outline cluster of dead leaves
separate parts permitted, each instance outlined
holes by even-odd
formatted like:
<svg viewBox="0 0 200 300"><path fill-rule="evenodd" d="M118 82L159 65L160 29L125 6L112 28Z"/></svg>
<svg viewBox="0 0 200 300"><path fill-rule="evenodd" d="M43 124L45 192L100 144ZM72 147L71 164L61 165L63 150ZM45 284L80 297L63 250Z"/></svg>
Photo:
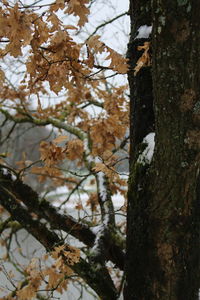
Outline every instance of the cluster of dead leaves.
<svg viewBox="0 0 200 300"><path fill-rule="evenodd" d="M49 142L51 143L46 142L42 141L40 145L41 160L43 160L44 161L46 166L49 167L53 166L59 162L60 162L65 158L66 148L64 147L65 148L56 145L55 143Z"/></svg>
<svg viewBox="0 0 200 300"><path fill-rule="evenodd" d="M2 56L8 53L13 56L17 57L22 55L22 47L29 45L32 39L33 33L33 23L36 18L37 20L37 16L35 13L29 12L29 14L24 12L19 9L18 3L16 3L14 7L10 9L9 5L6 5L6 9L0 8L0 38L8 38L9 42L4 49L0 51L0 55Z"/></svg>
<svg viewBox="0 0 200 300"><path fill-rule="evenodd" d="M22 9L17 1L12 8L6 0L0 10L0 40L6 39L5 47L0 50L0 56L3 57L8 54L16 58L22 56L25 48L29 45L30 53L26 62L26 75L24 79L24 84L28 80L28 86L32 92L36 92L38 84L41 90L41 82L48 81L52 91L59 93L64 88L72 88L75 81L78 86L84 86L83 81L85 77L89 76L94 65L95 60L94 55L99 53L106 52L108 53L106 60L110 61L109 68L119 73L123 74L127 72L127 61L118 53L100 41L100 37L96 35L90 38L87 43L88 59L82 59L81 51L85 46L84 44L75 42L69 32L79 29L73 25L66 25L62 22L57 13L60 8L64 14L71 14L79 17L78 27L84 26L88 19L89 9L87 6L90 0L57 0L54 4L50 5L45 14L40 15L35 13L30 9ZM2 80L4 76L2 69L0 79Z"/></svg>
<svg viewBox="0 0 200 300"><path fill-rule="evenodd" d="M91 132L90 132L93 143L93 155L97 156L95 155L101 156L105 149L107 150L111 150L116 147L116 139L121 139L125 134L126 128L123 123L123 121L119 119L120 118L116 115L111 115L113 116L110 116L93 121L93 125L91 127Z"/></svg>
<svg viewBox="0 0 200 300"><path fill-rule="evenodd" d="M65 9L64 12L66 14L71 14L79 17L78 26L81 27L88 21L89 8L88 10L87 4L89 3L89 0L56 0L55 4L51 5L50 11L56 11L59 9ZM67 5L67 9L66 7Z"/></svg>
<svg viewBox="0 0 200 300"><path fill-rule="evenodd" d="M73 274L73 271L70 266L71 266L78 262L80 258L80 252L77 248L67 245L62 245L55 248L50 254L54 261L50 266L45 267L41 267L40 260L36 258L31 259L31 261L24 271L26 275L26 282L19 282L16 293L17 297L22 300L26 300L33 299L36 295L40 289L41 285L43 290L52 290L56 289L56 291L62 294L68 287L69 279ZM49 256L45 255L44 259L47 260ZM8 296L3 299L13 299Z"/></svg>
<svg viewBox="0 0 200 300"><path fill-rule="evenodd" d="M42 182L49 177L55 180L53 181L59 185L64 183L62 182L67 182L68 180L67 178L63 177L62 173L58 167L64 159L72 160L79 160L80 165L82 163L84 150L83 143L80 139L76 139L68 140L68 137L64 135L60 135L55 139L51 142L47 142L43 141L40 145L40 152L41 156L40 157L44 164L43 167L32 166L31 172L40 176L39 181ZM59 146L57 145L64 142L64 146ZM75 179L69 182L77 183Z"/></svg>
<svg viewBox="0 0 200 300"><path fill-rule="evenodd" d="M80 251L79 249L72 246L66 245L63 245L55 247L54 251L51 252L51 256L55 259L56 259L56 265L57 267L62 269L64 264L71 265L73 265L79 261L80 257Z"/></svg>
<svg viewBox="0 0 200 300"><path fill-rule="evenodd" d="M100 40L100 36L98 35L94 35L96 36L92 36L87 42L87 44L90 50L90 55L93 55L93 53L101 53L106 52L109 54L108 55L105 59L109 61L110 59L110 64L108 67L115 71L116 71L121 74L126 74L128 69L127 59L126 59L121 55L111 48L107 46L102 42Z"/></svg>
<svg viewBox="0 0 200 300"><path fill-rule="evenodd" d="M62 160L66 158L70 160L82 159L83 151L84 151L83 142L79 139L66 140L69 138L66 136L59 136L51 142L41 142L40 146L41 160L44 161L44 162L47 167L51 167L56 165L63 161ZM56 144L59 144L63 142L64 140L65 142L64 146L59 146Z"/></svg>

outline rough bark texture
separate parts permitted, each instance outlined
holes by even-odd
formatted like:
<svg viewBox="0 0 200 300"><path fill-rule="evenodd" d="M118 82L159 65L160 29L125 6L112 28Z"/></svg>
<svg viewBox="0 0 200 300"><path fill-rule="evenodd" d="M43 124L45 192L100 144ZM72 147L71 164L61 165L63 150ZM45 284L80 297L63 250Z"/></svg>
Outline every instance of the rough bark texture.
<svg viewBox="0 0 200 300"><path fill-rule="evenodd" d="M200 155L200 87L199 83L200 65L200 44L199 17L200 1L178 0L154 0L152 4L153 28L152 40L153 64L152 68L154 96L156 144L152 165L142 166L137 164L137 154L138 148L137 143L131 146L132 151L131 155L134 159L131 166L131 173L129 185L129 197L128 214L126 280L124 298L134 300L175 299L179 300L188 299L198 299L200 252L200 190L199 177ZM147 3L150 1L131 1L131 5L137 5L137 13L141 14L141 2ZM134 123L132 119L131 135L135 136ZM137 82L133 77L129 76L131 90L133 85L132 81ZM130 142L135 143L135 137ZM137 191L140 184L140 192ZM138 111L134 110L134 115Z"/></svg>
<svg viewBox="0 0 200 300"><path fill-rule="evenodd" d="M126 278L124 292L124 299L143 299L144 288L146 277L146 273L145 269L148 269L148 260L147 256L148 246L148 214L147 210L148 206L148 199L145 186L147 184L146 175L148 167L137 164L138 156L143 147L141 144L145 136L149 133L154 130L153 94L152 87L151 67L142 68L135 77L133 71L137 61L142 53L138 49L138 45L143 45L145 41L149 41L149 39L136 39L138 29L143 25L151 25L151 1L143 0L141 1L130 1L131 33L127 56L129 57L130 69L128 76L130 88L130 140L131 145L130 150L130 173L128 199L127 230L127 245L126 264L125 268L126 272Z"/></svg>

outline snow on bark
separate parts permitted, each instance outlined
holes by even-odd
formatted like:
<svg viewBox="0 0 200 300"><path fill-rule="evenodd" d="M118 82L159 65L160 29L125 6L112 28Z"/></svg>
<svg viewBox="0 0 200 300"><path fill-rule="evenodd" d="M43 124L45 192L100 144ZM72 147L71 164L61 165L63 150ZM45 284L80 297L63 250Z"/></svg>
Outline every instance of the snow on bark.
<svg viewBox="0 0 200 300"><path fill-rule="evenodd" d="M150 38L149 37L152 31L152 26L144 25L143 25L139 27L137 37L136 35L135 39Z"/></svg>
<svg viewBox="0 0 200 300"><path fill-rule="evenodd" d="M154 151L155 143L155 133L153 132L151 132L144 138L142 143L146 145L145 149L144 150L139 156L137 162L144 165L146 164L150 164L151 163Z"/></svg>

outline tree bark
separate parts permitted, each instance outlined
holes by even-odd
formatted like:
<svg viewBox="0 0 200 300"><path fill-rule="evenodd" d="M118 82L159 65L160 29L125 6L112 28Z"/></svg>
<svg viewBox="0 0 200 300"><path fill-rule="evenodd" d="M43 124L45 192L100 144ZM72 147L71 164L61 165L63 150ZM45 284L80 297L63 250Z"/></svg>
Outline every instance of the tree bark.
<svg viewBox="0 0 200 300"><path fill-rule="evenodd" d="M130 90L130 172L128 198L127 225L127 241L125 265L125 273L126 277L124 291L124 299L143 299L143 294L144 282L146 279L146 274L145 270L148 262L146 253L148 248L148 240L147 231L148 225L147 202L146 189L141 185L145 185L148 166L138 166L137 161L139 154L142 149L142 142L144 137L149 133L154 130L153 93L152 84L151 67L146 67L141 69L135 77L134 73L134 69L139 58L143 53L138 50L138 46L142 46L145 42L151 39L137 39L138 29L144 25L151 26L151 1L143 0L139 1L133 0L130 3L131 32L127 55L129 60L130 70L128 75Z"/></svg>
<svg viewBox="0 0 200 300"><path fill-rule="evenodd" d="M143 166L138 163L138 148L135 144L131 146L133 159L131 167L131 174L129 184L129 194L127 238L126 279L124 298L133 300L137 299L174 299L180 300L185 299L198 299L200 254L199 236L200 228L200 190L199 177L200 155L200 104L199 100L200 92L199 80L200 68L200 41L199 20L200 2L175 0L171 1L164 1L153 0L152 7L153 31L152 37L153 59L152 68L154 99L155 125L156 143L152 164ZM131 5L135 4L141 7L141 3L131 0ZM130 88L132 83L133 78L129 76ZM131 135L135 135L134 130L131 126ZM134 137L130 142L134 143Z"/></svg>

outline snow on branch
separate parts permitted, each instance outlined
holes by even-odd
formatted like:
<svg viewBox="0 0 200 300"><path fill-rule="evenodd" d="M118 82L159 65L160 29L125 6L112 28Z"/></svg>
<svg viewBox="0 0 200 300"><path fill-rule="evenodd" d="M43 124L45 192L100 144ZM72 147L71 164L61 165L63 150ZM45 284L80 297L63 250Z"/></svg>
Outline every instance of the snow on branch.
<svg viewBox="0 0 200 300"><path fill-rule="evenodd" d="M17 178L17 174L14 169L11 168L5 165L1 164L0 165L0 174L1 172L3 176L8 177L6 178L13 180L11 181L15 181Z"/></svg>
<svg viewBox="0 0 200 300"><path fill-rule="evenodd" d="M85 156L86 156L85 158L88 163L90 164L95 160L92 158L89 142L89 138L86 134L83 141L83 143Z"/></svg>
<svg viewBox="0 0 200 300"><path fill-rule="evenodd" d="M102 224L97 227L98 230L95 230L96 234L94 245L91 250L91 254L94 258L103 257L104 257L105 247L104 242L106 239L109 232L110 226L114 224L114 211L110 193L109 186L106 176L102 171L99 171L96 175L98 193L99 197L99 203L101 208L102 218Z"/></svg>

